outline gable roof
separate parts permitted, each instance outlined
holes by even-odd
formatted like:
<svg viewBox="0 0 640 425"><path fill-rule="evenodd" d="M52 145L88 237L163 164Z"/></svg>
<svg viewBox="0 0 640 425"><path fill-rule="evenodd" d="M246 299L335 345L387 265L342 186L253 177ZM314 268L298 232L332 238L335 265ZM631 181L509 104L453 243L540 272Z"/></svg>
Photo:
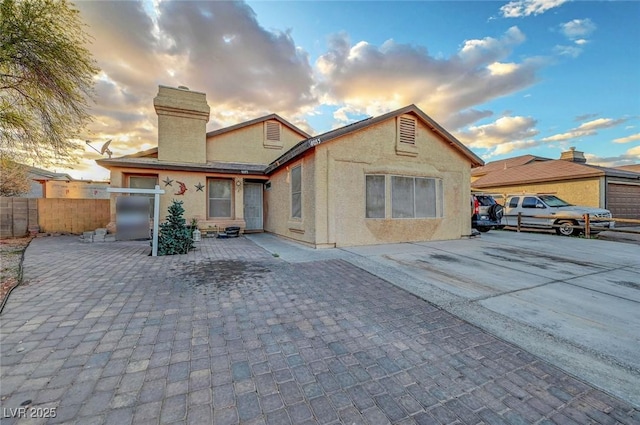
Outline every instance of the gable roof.
<svg viewBox="0 0 640 425"><path fill-rule="evenodd" d="M310 137L305 140L301 141L270 164L265 171L268 174L274 171L280 167L299 157L309 150L320 144L328 142L332 140L358 131L373 125L404 114L413 113L434 132L439 135L456 150L463 154L471 163L472 166L479 166L484 165L484 161L476 155L468 148L415 105L413 104L403 108L375 117L371 117L324 133L314 137Z"/></svg>
<svg viewBox="0 0 640 425"><path fill-rule="evenodd" d="M640 174L616 169L591 165L563 160L548 160L544 161L536 161L527 164L505 169L497 170L483 176L471 183L473 188L488 188L533 183L559 181L577 179L592 177L620 177L640 180Z"/></svg>
<svg viewBox="0 0 640 425"><path fill-rule="evenodd" d="M29 175L31 179L36 180L67 180L71 181L75 179L66 173L59 173L36 167L26 165L22 164L26 168Z"/></svg>
<svg viewBox="0 0 640 425"><path fill-rule="evenodd" d="M297 133L306 138L312 137L310 135L281 117L276 114L272 114L265 116L248 121L240 123L230 126L208 132L206 135L207 138L230 132L266 121L270 120L274 120L279 122L293 131Z"/></svg>
<svg viewBox="0 0 640 425"><path fill-rule="evenodd" d="M472 176L481 176L496 171L532 163L538 161L547 161L552 159L528 154L520 156L490 162L481 167L474 168L471 173Z"/></svg>

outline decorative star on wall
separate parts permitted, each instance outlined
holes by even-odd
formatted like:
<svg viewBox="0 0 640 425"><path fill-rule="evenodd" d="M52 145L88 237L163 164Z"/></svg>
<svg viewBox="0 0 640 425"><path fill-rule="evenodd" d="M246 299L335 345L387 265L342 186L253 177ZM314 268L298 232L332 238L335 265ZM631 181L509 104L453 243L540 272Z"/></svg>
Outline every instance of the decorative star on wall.
<svg viewBox="0 0 640 425"><path fill-rule="evenodd" d="M163 179L163 182L166 188L166 186L172 186L172 184L173 180L169 179L168 175L164 181Z"/></svg>
<svg viewBox="0 0 640 425"><path fill-rule="evenodd" d="M195 187L197 190L198 191L203 191L204 185L203 185L199 182Z"/></svg>

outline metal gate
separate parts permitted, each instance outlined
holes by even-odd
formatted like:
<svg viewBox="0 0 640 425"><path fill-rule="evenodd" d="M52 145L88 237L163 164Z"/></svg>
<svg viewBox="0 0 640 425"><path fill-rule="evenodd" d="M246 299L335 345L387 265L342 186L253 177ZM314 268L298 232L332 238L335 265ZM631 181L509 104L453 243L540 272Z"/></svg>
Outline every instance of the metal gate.
<svg viewBox="0 0 640 425"><path fill-rule="evenodd" d="M246 224L246 231L263 231L263 185L260 183L245 183L244 188L244 217Z"/></svg>

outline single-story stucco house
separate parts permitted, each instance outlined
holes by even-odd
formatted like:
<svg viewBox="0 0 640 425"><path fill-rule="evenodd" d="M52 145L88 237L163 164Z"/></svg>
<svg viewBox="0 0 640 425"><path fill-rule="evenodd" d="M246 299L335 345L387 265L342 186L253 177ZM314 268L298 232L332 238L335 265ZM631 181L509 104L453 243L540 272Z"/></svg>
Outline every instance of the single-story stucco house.
<svg viewBox="0 0 640 425"><path fill-rule="evenodd" d="M200 228L239 226L245 231L266 231L316 247L330 247L413 241L456 239L471 234L469 201L471 168L483 165L483 161L422 111L413 105L376 117L363 120L313 137L275 114L206 133L209 110L205 94L186 89L161 86L154 103L158 118L158 147L123 157L97 160L98 164L111 170L111 187L138 187L151 188L157 183L167 192L161 196L161 218L173 199L184 201L186 220L197 218ZM111 220L115 222L115 202L112 201Z"/></svg>
<svg viewBox="0 0 640 425"><path fill-rule="evenodd" d="M532 155L526 155L488 163L484 166L473 169L471 173L471 185L473 190L505 196L509 194L524 193L552 193L572 204L610 209L614 218L623 219L640 219L640 173L631 171L627 168L616 168L602 167L588 164L583 152L571 149L562 153L560 159L555 160Z"/></svg>
<svg viewBox="0 0 640 425"><path fill-rule="evenodd" d="M81 180L75 179L66 173L59 173L40 168L35 167L22 164L26 168L28 177L30 181L30 189L28 193L21 195L21 197L32 198L55 198L78 199L108 199L109 195L106 190L109 186L109 182L88 180Z"/></svg>

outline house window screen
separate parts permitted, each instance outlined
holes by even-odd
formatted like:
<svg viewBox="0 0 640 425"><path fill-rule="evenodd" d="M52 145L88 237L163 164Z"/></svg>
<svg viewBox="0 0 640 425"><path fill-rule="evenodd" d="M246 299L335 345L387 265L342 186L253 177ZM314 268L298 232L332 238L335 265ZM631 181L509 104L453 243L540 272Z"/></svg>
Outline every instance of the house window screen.
<svg viewBox="0 0 640 425"><path fill-rule="evenodd" d="M368 175L366 178L366 218L385 218L385 175Z"/></svg>
<svg viewBox="0 0 640 425"><path fill-rule="evenodd" d="M442 181L438 179L406 177L392 176L392 218L429 218L442 217L442 204L443 200L442 189Z"/></svg>
<svg viewBox="0 0 640 425"><path fill-rule="evenodd" d="M225 179L209 179L209 216L215 218L231 218L231 201L232 199L231 180Z"/></svg>
<svg viewBox="0 0 640 425"><path fill-rule="evenodd" d="M291 171L291 214L292 218L302 218L302 192L301 183L302 185L301 176L301 166L296 166Z"/></svg>
<svg viewBox="0 0 640 425"><path fill-rule="evenodd" d="M409 177L402 177L392 176L392 218L411 218L415 217L414 206L414 179Z"/></svg>

